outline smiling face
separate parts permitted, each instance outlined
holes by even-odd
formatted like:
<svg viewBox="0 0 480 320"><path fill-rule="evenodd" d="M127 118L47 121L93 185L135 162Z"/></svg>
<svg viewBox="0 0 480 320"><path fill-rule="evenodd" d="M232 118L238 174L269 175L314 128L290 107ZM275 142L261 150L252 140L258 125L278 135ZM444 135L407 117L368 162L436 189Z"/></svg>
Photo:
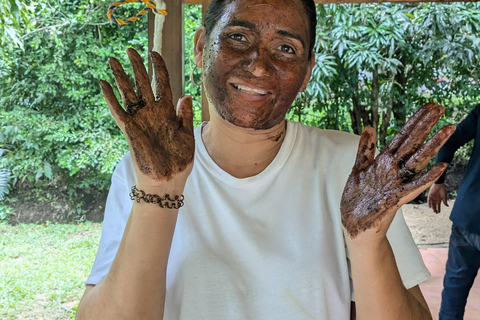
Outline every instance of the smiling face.
<svg viewBox="0 0 480 320"><path fill-rule="evenodd" d="M203 26L196 37L196 58L199 66L203 67L204 86L209 102L222 118L240 127L258 129L268 129L281 122L299 91L304 89L308 81L313 63L313 58L309 59L309 33L307 16L300 1L284 0L234 0L226 6L221 18L206 40Z"/></svg>

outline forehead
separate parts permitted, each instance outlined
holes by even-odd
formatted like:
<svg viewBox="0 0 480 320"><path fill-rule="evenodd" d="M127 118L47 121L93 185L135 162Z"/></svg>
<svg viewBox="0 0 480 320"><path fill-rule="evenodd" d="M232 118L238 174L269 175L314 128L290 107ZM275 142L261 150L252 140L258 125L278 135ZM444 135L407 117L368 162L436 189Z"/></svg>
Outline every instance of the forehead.
<svg viewBox="0 0 480 320"><path fill-rule="evenodd" d="M226 5L218 25L222 29L227 25L233 21L240 21L249 22L259 28L269 28L277 30L281 30L292 31L308 38L309 29L308 28L308 16L300 0L234 0Z"/></svg>

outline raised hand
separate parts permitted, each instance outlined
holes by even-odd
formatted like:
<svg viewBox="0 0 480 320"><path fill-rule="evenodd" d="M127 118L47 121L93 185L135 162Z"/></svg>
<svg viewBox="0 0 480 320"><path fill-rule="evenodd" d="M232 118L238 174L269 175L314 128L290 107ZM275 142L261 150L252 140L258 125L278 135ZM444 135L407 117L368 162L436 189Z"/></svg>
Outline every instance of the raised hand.
<svg viewBox="0 0 480 320"><path fill-rule="evenodd" d="M418 110L409 120L386 148L375 158L376 148L376 131L370 127L366 127L362 133L357 154L356 162L348 179L341 199L341 210L342 222L346 230L352 239L368 229L372 229L376 237L381 237L385 235L397 209L415 198L441 176L447 165L443 163L436 164L428 173L424 170L428 163L455 130L455 126L445 126L434 135L428 142L424 142L434 125L446 109L434 103L429 103Z"/></svg>
<svg viewBox="0 0 480 320"><path fill-rule="evenodd" d="M134 49L128 49L127 53L132 65L137 90L136 93L119 61L114 58L109 58L109 64L114 75L118 89L121 95L125 109L123 109L115 96L112 88L107 81L99 81L106 101L117 124L126 135L133 158L138 184L151 186L157 183L167 181L183 171L187 177L191 170L194 154L193 119L192 102L190 97L185 97L180 100L176 111L172 103L172 95L169 80L169 76L163 58L156 52L150 52L153 65L156 92L154 96L147 72L139 55Z"/></svg>

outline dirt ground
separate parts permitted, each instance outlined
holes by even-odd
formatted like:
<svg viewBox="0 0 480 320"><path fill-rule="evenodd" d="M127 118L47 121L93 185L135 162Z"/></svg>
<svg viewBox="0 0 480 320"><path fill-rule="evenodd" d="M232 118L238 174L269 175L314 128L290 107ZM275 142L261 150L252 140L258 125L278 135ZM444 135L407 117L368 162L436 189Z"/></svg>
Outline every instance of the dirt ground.
<svg viewBox="0 0 480 320"><path fill-rule="evenodd" d="M449 218L450 213L453 206L454 200L448 200L449 207L445 207L442 203L441 213L436 214L430 209L426 203L420 204L408 204L403 206L403 211L405 219L412 233L413 237L419 248L432 247L448 247L448 242L452 224Z"/></svg>

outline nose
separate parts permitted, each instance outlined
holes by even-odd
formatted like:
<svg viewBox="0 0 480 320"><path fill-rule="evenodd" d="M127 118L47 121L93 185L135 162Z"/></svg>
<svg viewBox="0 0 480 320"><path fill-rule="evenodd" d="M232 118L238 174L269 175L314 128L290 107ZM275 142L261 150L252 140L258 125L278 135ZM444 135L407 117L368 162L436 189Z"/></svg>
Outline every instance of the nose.
<svg viewBox="0 0 480 320"><path fill-rule="evenodd" d="M268 52L263 48L260 47L252 49L248 57L245 62L247 70L255 76L258 77L264 76L268 73L270 69L270 65L271 61Z"/></svg>

